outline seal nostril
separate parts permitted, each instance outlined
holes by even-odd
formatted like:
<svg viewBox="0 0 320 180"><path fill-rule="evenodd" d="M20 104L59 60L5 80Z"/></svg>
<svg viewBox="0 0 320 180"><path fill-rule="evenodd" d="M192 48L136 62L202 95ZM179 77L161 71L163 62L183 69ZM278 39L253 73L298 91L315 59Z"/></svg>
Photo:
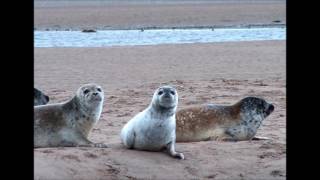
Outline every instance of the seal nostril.
<svg viewBox="0 0 320 180"><path fill-rule="evenodd" d="M46 101L49 102L49 96L45 96Z"/></svg>
<svg viewBox="0 0 320 180"><path fill-rule="evenodd" d="M269 107L269 110L272 111L274 110L274 105L271 104Z"/></svg>
<svg viewBox="0 0 320 180"><path fill-rule="evenodd" d="M93 95L95 95L95 96L99 94L96 92L94 92Z"/></svg>
<svg viewBox="0 0 320 180"><path fill-rule="evenodd" d="M171 93L167 92L163 95L163 97L170 98L170 94Z"/></svg>

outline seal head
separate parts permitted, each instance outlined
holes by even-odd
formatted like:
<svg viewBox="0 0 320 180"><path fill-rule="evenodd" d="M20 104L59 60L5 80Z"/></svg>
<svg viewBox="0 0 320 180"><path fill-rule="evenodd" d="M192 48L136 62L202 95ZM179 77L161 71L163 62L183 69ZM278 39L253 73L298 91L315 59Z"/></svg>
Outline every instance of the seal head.
<svg viewBox="0 0 320 180"><path fill-rule="evenodd" d="M274 105L267 102L264 99L255 97L246 97L240 101L241 105L241 111L244 112L248 112L252 115L257 114L261 115L263 119L270 115L274 110Z"/></svg>
<svg viewBox="0 0 320 180"><path fill-rule="evenodd" d="M35 88L34 89L34 106L40 105L44 105L48 103L49 101L49 96L45 95L44 93L39 90Z"/></svg>
<svg viewBox="0 0 320 180"><path fill-rule="evenodd" d="M163 86L159 88L155 91L155 92L152 99L152 107L161 112L166 112L169 110L175 111L177 107L178 103L178 95L176 89L170 86Z"/></svg>
<svg viewBox="0 0 320 180"><path fill-rule="evenodd" d="M101 87L95 84L86 84L78 89L76 95L77 99L78 97L78 102L80 102L82 103L82 107L86 109L83 110L96 110L96 108L100 108L102 106L99 106L103 103L104 99L104 93Z"/></svg>

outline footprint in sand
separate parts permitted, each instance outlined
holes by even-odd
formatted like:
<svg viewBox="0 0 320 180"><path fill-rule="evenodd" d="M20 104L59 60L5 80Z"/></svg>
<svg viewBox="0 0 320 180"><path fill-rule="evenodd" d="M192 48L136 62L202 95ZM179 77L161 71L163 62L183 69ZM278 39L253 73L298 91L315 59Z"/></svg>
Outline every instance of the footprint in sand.
<svg viewBox="0 0 320 180"><path fill-rule="evenodd" d="M198 101L190 101L188 102L184 103L187 105L199 104L198 103Z"/></svg>
<svg viewBox="0 0 320 180"><path fill-rule="evenodd" d="M265 152L262 154L257 156L261 159L268 158L274 158L279 154L272 152Z"/></svg>
<svg viewBox="0 0 320 180"><path fill-rule="evenodd" d="M130 113L126 112L128 113L119 114L115 116L117 117L121 117L130 116L132 114Z"/></svg>
<svg viewBox="0 0 320 180"><path fill-rule="evenodd" d="M184 168L188 171L186 172L190 173L192 175L197 176L197 174L198 170L194 168L188 166Z"/></svg>
<svg viewBox="0 0 320 180"><path fill-rule="evenodd" d="M81 162L78 156L72 155L65 155L61 157L63 158L61 159L65 159L74 160L78 162Z"/></svg>
<svg viewBox="0 0 320 180"><path fill-rule="evenodd" d="M108 167L107 172L113 174L119 174L120 172L121 171L111 165L106 163L104 164Z"/></svg>
<svg viewBox="0 0 320 180"><path fill-rule="evenodd" d="M102 114L111 113L115 111L108 109L110 110L103 111Z"/></svg>
<svg viewBox="0 0 320 180"><path fill-rule="evenodd" d="M275 177L278 176L285 176L285 173L283 171L277 170L273 170L273 172L272 170L270 174Z"/></svg>
<svg viewBox="0 0 320 180"><path fill-rule="evenodd" d="M53 151L51 150L45 150L40 152L44 153L53 153Z"/></svg>
<svg viewBox="0 0 320 180"><path fill-rule="evenodd" d="M89 152L85 152L84 155L86 157L95 159L99 157L98 156L94 154Z"/></svg>
<svg viewBox="0 0 320 180"><path fill-rule="evenodd" d="M263 143L259 148L266 149L270 149L274 148L272 149L277 149L283 151L286 149L285 144L273 142L271 141L267 141Z"/></svg>

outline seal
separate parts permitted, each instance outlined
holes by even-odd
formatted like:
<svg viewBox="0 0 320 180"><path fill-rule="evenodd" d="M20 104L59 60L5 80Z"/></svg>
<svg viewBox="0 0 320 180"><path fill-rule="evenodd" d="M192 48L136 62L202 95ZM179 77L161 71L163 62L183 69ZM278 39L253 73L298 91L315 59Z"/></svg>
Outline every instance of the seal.
<svg viewBox="0 0 320 180"><path fill-rule="evenodd" d="M49 96L45 95L44 93L39 90L35 88L34 89L34 106L43 105L47 104L49 101Z"/></svg>
<svg viewBox="0 0 320 180"><path fill-rule="evenodd" d="M103 105L104 93L101 87L95 84L87 84L80 87L77 91L75 96L70 100L63 103L34 106L34 148L43 147L72 147L76 146L87 147L99 147L103 148L108 147L104 144L100 143L94 143L88 140L88 137L93 127L98 121L100 117Z"/></svg>
<svg viewBox="0 0 320 180"><path fill-rule="evenodd" d="M254 137L263 120L274 111L274 106L263 99L255 97L247 97L234 104L227 106L210 104L186 108L178 111L176 117L177 129L176 127L177 142L191 142L211 140L226 141L258 140L265 140L270 138L262 137Z"/></svg>
<svg viewBox="0 0 320 180"><path fill-rule="evenodd" d="M160 151L165 150L170 156L181 159L185 159L183 153L175 152L176 126L176 122L175 115L178 103L178 95L176 89L170 86L162 86L155 91L153 95L152 101L146 109L139 113L126 123L121 132L121 139L126 148L131 149L143 150L148 151Z"/></svg>

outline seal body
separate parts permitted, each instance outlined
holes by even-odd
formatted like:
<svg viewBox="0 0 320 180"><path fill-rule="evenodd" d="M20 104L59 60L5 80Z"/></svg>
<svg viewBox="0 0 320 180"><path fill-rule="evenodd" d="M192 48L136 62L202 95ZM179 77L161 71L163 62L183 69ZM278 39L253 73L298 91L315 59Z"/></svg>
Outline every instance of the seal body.
<svg viewBox="0 0 320 180"><path fill-rule="evenodd" d="M106 147L106 145L99 143L94 143L88 140L88 137L93 127L99 120L102 109L104 97L104 93L100 86L93 84L87 84L79 88L75 96L70 100L64 103L35 106L34 109L34 147L47 147L70 146L99 147Z"/></svg>
<svg viewBox="0 0 320 180"><path fill-rule="evenodd" d="M255 97L247 97L232 105L228 106L210 104L187 108L179 110L176 115L177 122L176 136L177 134L177 142L190 142L210 140L218 140L233 141L267 139L263 137L254 137L263 120L273 112L274 106L263 99Z"/></svg>
<svg viewBox="0 0 320 180"><path fill-rule="evenodd" d="M34 89L34 106L40 105L44 105L48 103L49 101L49 96L45 95L44 93L39 90L35 88Z"/></svg>
<svg viewBox="0 0 320 180"><path fill-rule="evenodd" d="M155 91L153 97L151 104L143 111L139 113L130 120L128 122L123 128L121 132L121 139L123 143L127 148L140 150L153 151L157 151L166 150L171 156L179 158L184 160L184 155L175 151L175 141L176 137L175 133L176 127L175 116L176 110L178 103L178 96L177 91L173 87L167 86L162 86Z"/></svg>

